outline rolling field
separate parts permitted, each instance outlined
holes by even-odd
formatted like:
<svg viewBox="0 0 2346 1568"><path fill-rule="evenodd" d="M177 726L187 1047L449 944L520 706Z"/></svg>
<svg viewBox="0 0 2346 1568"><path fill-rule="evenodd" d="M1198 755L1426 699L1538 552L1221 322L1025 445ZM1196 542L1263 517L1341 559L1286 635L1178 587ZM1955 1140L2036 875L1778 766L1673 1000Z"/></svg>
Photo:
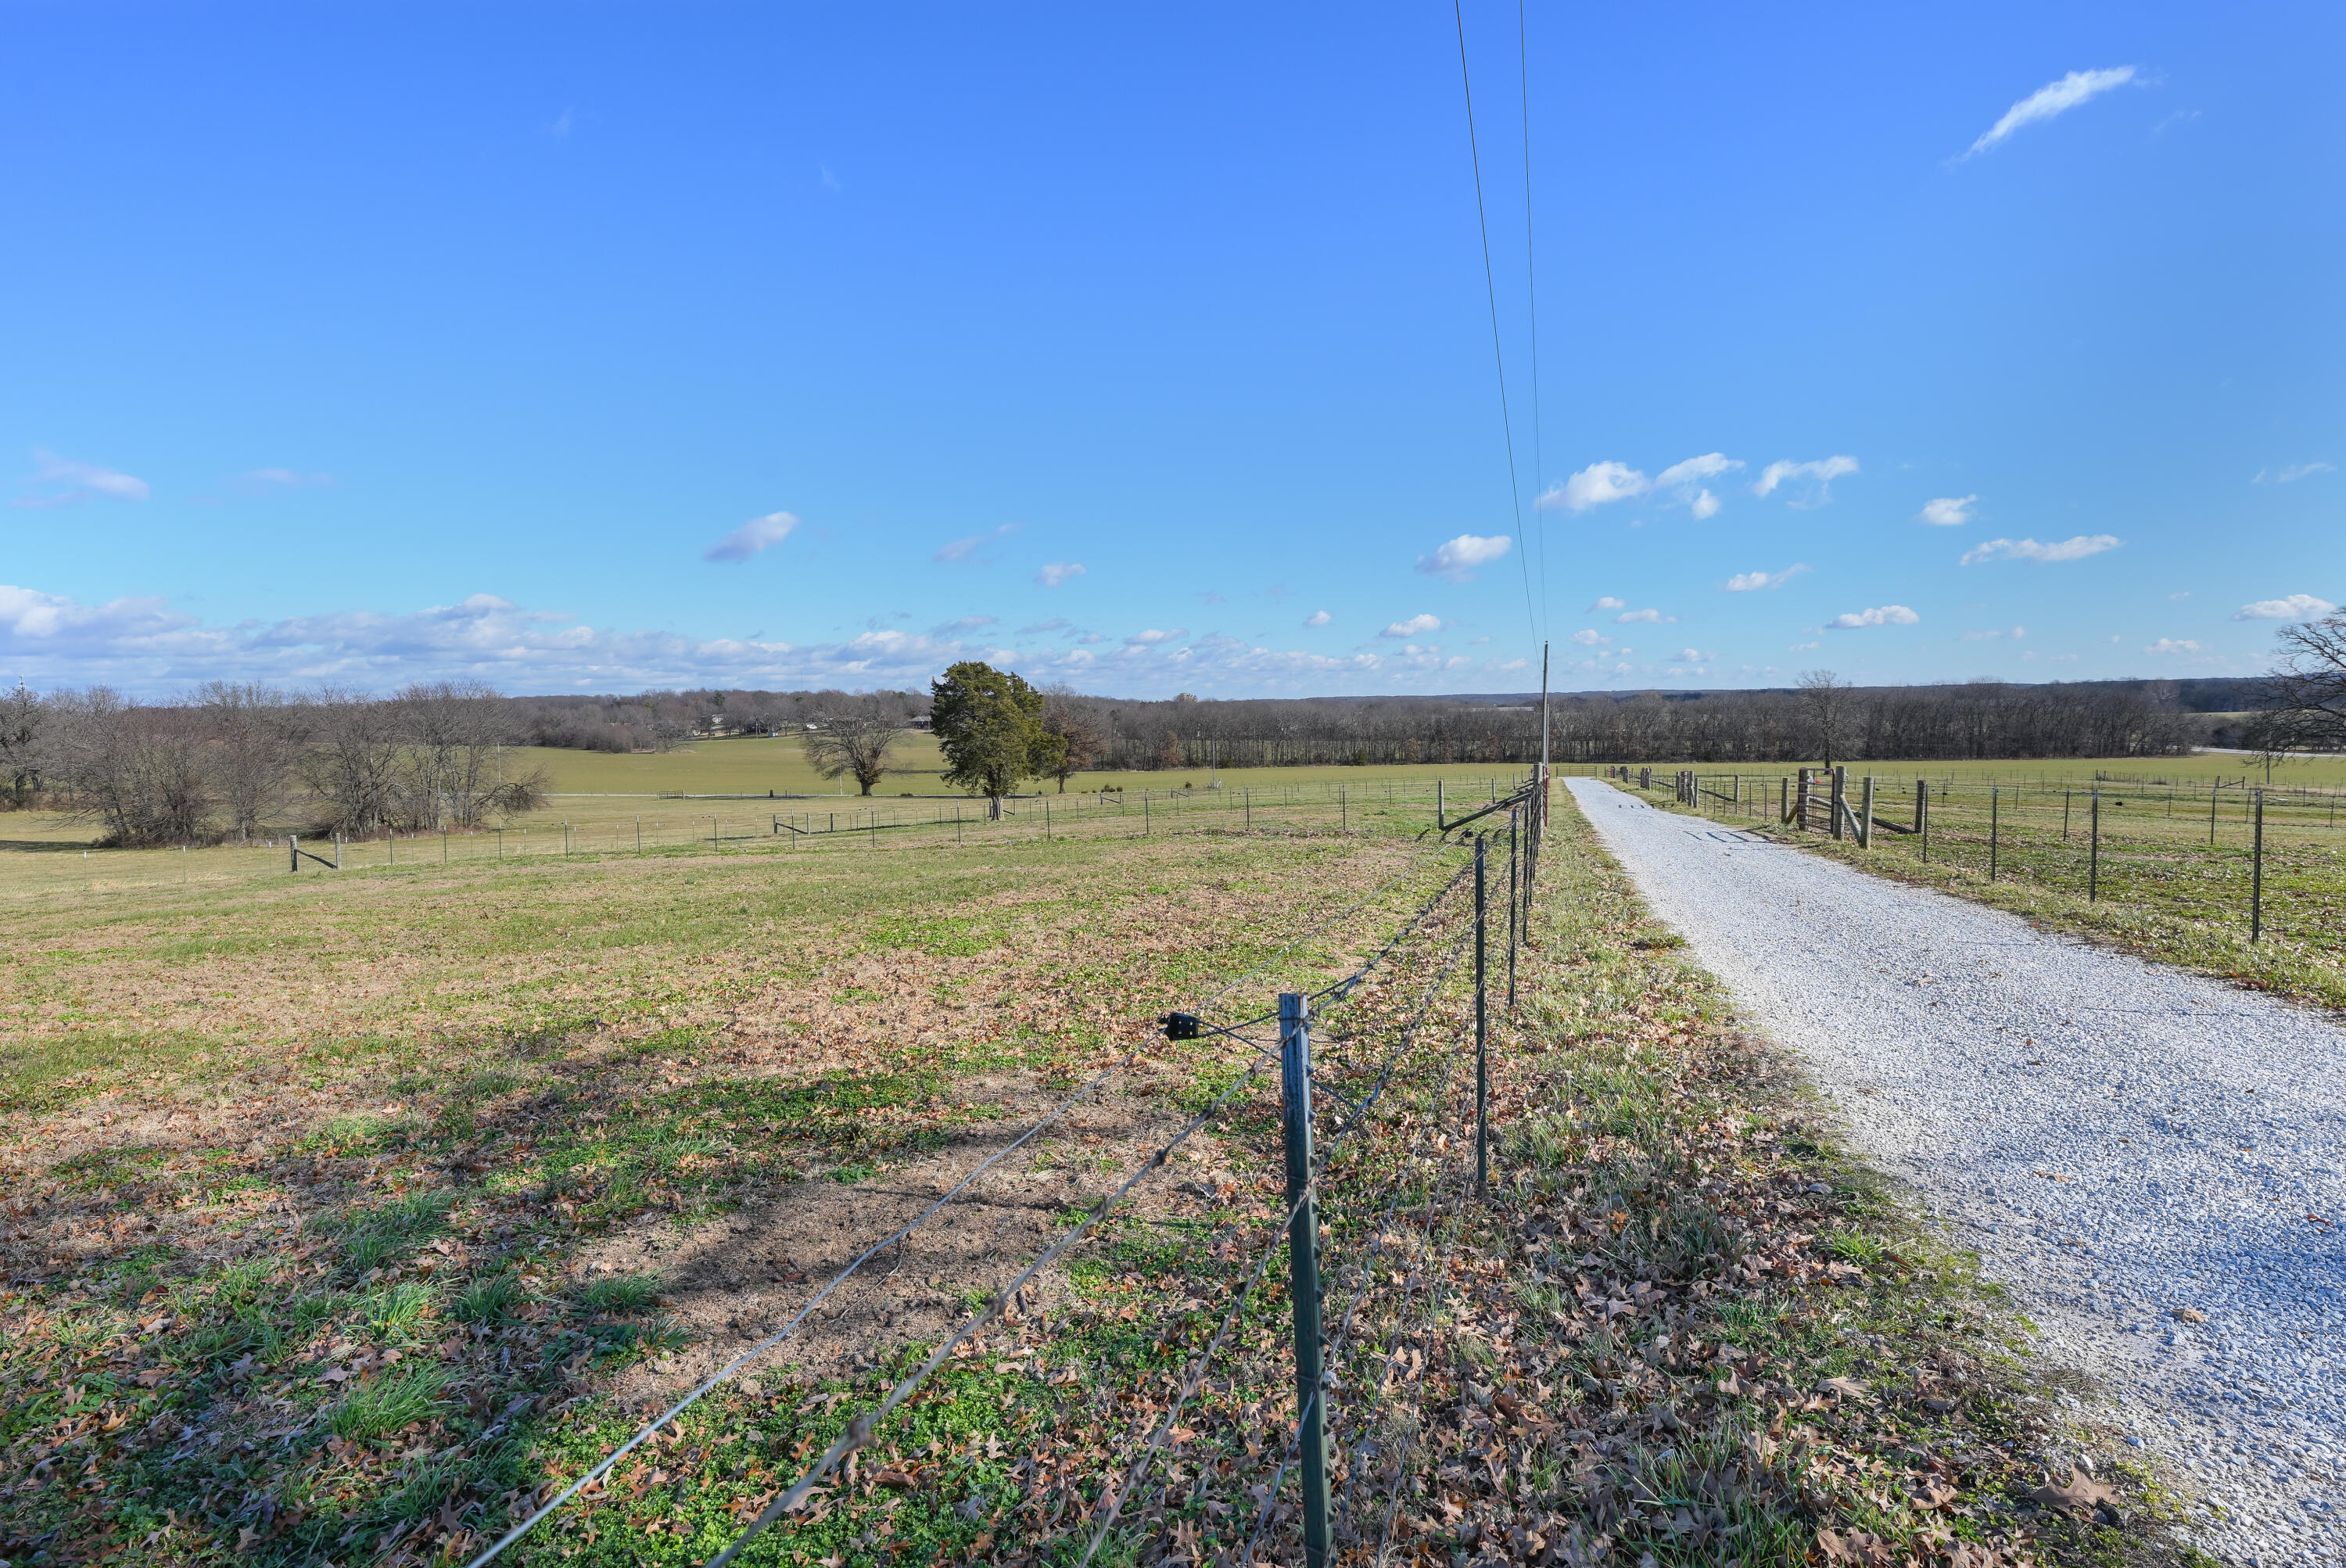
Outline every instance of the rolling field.
<svg viewBox="0 0 2346 1568"><path fill-rule="evenodd" d="M1156 1021L1170 1007L1228 1023L1378 961L1314 1022L1329 1125L1319 1180L1340 1526L1348 1552L1443 1563L1477 1542L1611 1543L1632 1562L1803 1563L1821 1538L1975 1541L1983 1563L2027 1549L2063 1562L2115 1532L2052 1516L2017 1522L2051 1416L2016 1379L1969 1270L1906 1223L1643 909L1561 793L1511 1009L1494 972L1490 1192L1472 1189L1472 1004L1462 850L1419 840L1427 812L1396 802L1342 830L1316 800L1253 825L1201 811L1178 831L1040 834L1021 820L959 843L934 827L818 850L551 857L28 900L0 957L0 1557L51 1562L460 1563L627 1439L669 1398L808 1306L825 1280L987 1157L1005 1163L933 1222L888 1245L794 1336L667 1425L517 1546L509 1562L702 1563L936 1347L939 1369L743 1561L1106 1563L1296 1558L1294 1418L1276 1088L1252 1035L1166 1041ZM1065 1252L1013 1298L994 1296L1051 1246Z"/></svg>

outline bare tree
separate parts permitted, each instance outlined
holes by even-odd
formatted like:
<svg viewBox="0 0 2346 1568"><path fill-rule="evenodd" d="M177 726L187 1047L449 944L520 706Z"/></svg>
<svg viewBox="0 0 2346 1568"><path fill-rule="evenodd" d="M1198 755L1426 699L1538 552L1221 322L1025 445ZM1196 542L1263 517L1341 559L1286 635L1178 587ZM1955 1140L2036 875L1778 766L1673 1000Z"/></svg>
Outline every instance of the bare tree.
<svg viewBox="0 0 2346 1568"><path fill-rule="evenodd" d="M869 795L889 770L889 751L905 730L900 718L873 705L859 710L824 719L818 728L804 733L801 740L806 757L819 776L829 780L850 775L858 781L861 794Z"/></svg>
<svg viewBox="0 0 2346 1568"><path fill-rule="evenodd" d="M213 807L199 722L184 708L138 706L107 687L93 687L83 692L62 693L53 699L54 737L46 751L53 780L68 793L77 816L104 824L104 842L118 845L183 844L205 836Z"/></svg>
<svg viewBox="0 0 2346 1568"><path fill-rule="evenodd" d="M403 751L395 787L402 821L413 828L478 827L492 816L518 814L541 805L551 779L543 768L524 769L507 759L513 715L509 705L495 689L478 682L410 683L392 699Z"/></svg>
<svg viewBox="0 0 2346 1568"><path fill-rule="evenodd" d="M306 705L312 738L301 756L301 772L318 800L323 825L346 833L365 834L395 820L403 753L398 716L393 706L363 693L329 686L321 687Z"/></svg>
<svg viewBox="0 0 2346 1568"><path fill-rule="evenodd" d="M241 840L251 840L287 805L301 746L298 718L282 691L259 684L211 681L200 687L196 703L206 743L208 772L216 791L226 831Z"/></svg>
<svg viewBox="0 0 2346 1568"><path fill-rule="evenodd" d="M2346 750L2346 611L2337 611L2317 619L2283 627L2280 632L2276 667L2266 680L2262 696L2267 709L2254 727L2251 744L2263 752Z"/></svg>
<svg viewBox="0 0 2346 1568"><path fill-rule="evenodd" d="M1045 688L1046 707L1043 721L1044 733L1059 743L1050 761L1049 775L1056 779L1060 793L1065 793L1069 778L1092 767L1106 748L1107 737L1090 722L1076 702L1078 694L1063 683Z"/></svg>
<svg viewBox="0 0 2346 1568"><path fill-rule="evenodd" d="M20 677L14 689L0 697L0 773L7 777L11 805L24 809L40 789L42 767L41 745L47 710L41 700Z"/></svg>
<svg viewBox="0 0 2346 1568"><path fill-rule="evenodd" d="M1846 754L1844 738L1851 720L1851 687L1831 670L1819 669L1802 673L1796 687L1825 766L1831 769L1836 756Z"/></svg>

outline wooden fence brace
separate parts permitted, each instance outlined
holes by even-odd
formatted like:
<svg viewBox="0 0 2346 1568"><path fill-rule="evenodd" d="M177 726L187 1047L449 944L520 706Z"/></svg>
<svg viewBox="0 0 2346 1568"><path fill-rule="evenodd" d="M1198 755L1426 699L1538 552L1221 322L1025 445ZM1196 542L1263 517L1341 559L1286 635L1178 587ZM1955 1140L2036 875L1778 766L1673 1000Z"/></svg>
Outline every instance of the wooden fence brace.
<svg viewBox="0 0 2346 1568"><path fill-rule="evenodd" d="M1293 1212L1289 1231L1303 1514L1304 1544L1309 1568L1321 1568L1329 1548L1321 1302L1318 1266L1316 1206L1311 1189L1312 1168L1311 1067L1308 1014L1302 994L1285 992L1279 996L1284 1119L1283 1138L1289 1202Z"/></svg>
<svg viewBox="0 0 2346 1568"><path fill-rule="evenodd" d="M2261 871L2264 807L2264 791L2259 789L2256 793L2254 811L2254 830L2252 862L2251 943L2260 942L2261 926Z"/></svg>
<svg viewBox="0 0 2346 1568"><path fill-rule="evenodd" d="M1486 891L1485 861L1486 835L1479 831L1475 836L1474 864L1474 975L1476 1045L1476 1119L1475 1127L1476 1187L1478 1198L1487 1201L1488 1159L1487 990L1486 983Z"/></svg>

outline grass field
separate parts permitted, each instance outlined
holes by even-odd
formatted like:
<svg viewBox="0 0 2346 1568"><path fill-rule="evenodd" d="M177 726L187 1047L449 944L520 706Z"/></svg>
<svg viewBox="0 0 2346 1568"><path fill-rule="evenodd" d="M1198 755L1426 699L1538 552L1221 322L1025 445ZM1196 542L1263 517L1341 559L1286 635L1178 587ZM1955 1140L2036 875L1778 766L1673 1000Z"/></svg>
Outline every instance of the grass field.
<svg viewBox="0 0 2346 1568"><path fill-rule="evenodd" d="M2192 759L2193 770L2098 763L2077 777L2019 769L1878 769L1874 817L1909 830L1876 827L1871 849L1814 832L1800 836L1812 847L1876 871L1954 891L2157 957L2331 1007L2346 1007L2346 820L2340 795L2316 782L2337 772L2334 762L2278 768L2270 791L2215 765L2230 759ZM1703 813L1779 830L1783 779L1697 769ZM1930 779L1929 834L1913 833L1918 780ZM1646 798L1670 804L1673 776L1658 769ZM1860 806L1864 764L1850 769L1852 809ZM2260 852L2258 801L2263 797Z"/></svg>
<svg viewBox="0 0 2346 1568"><path fill-rule="evenodd" d="M1113 1481L1125 1505L1096 1562L1227 1560L1260 1528L1270 1562L1295 1558L1276 1088L1239 1041L1165 1042L1153 1021L1173 1005L1226 1021L1360 967L1461 861L1414 840L1423 812L1352 826L1300 819L1174 833L881 839L897 850L556 858L26 901L0 962L0 1157L6 1172L0 1345L0 1555L17 1562L454 1563L594 1459L1034 1113L1105 1069L1110 1079L886 1271L867 1270L828 1316L660 1434L515 1551L524 1563L700 1563L887 1386L1185 1119L1219 1097L1224 1109L1153 1180L884 1423L831 1485L751 1550L757 1563L1077 1561ZM1682 962L1561 794L1514 1016L1494 1006L1494 1180L1486 1204L1464 1186L1471 1026L1455 892L1319 1029L1330 1091L1385 1095L1321 1176L1337 1466L1359 1549L1382 1533L1396 1562L1558 1550L1683 1565L1977 1543L1972 1560L2139 1561L2146 1538L2037 1510L2032 1459L2080 1441L2016 1382L1979 1291L1831 1142L1782 1067L1742 1041L1708 979Z"/></svg>

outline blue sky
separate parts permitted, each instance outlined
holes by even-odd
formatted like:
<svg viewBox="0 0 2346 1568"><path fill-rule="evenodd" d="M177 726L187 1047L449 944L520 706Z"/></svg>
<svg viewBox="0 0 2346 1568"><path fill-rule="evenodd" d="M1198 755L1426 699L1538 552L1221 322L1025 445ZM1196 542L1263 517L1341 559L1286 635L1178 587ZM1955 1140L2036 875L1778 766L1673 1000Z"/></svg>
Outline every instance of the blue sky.
<svg viewBox="0 0 2346 1568"><path fill-rule="evenodd" d="M2346 600L2345 97L2333 81L2346 16L2336 5L1529 7L1464 10L1510 426L1504 429L1454 25L1449 8L69 5L0 8L12 79L0 115L0 677L169 692L215 676L387 687L416 676L477 675L512 691L921 683L952 657L983 657L1089 690L1141 696L1523 689L1553 637L1559 688L1779 684L1818 666L1866 680L2253 673L2284 619ZM1525 282L1525 77L1528 82L1539 417Z"/></svg>

